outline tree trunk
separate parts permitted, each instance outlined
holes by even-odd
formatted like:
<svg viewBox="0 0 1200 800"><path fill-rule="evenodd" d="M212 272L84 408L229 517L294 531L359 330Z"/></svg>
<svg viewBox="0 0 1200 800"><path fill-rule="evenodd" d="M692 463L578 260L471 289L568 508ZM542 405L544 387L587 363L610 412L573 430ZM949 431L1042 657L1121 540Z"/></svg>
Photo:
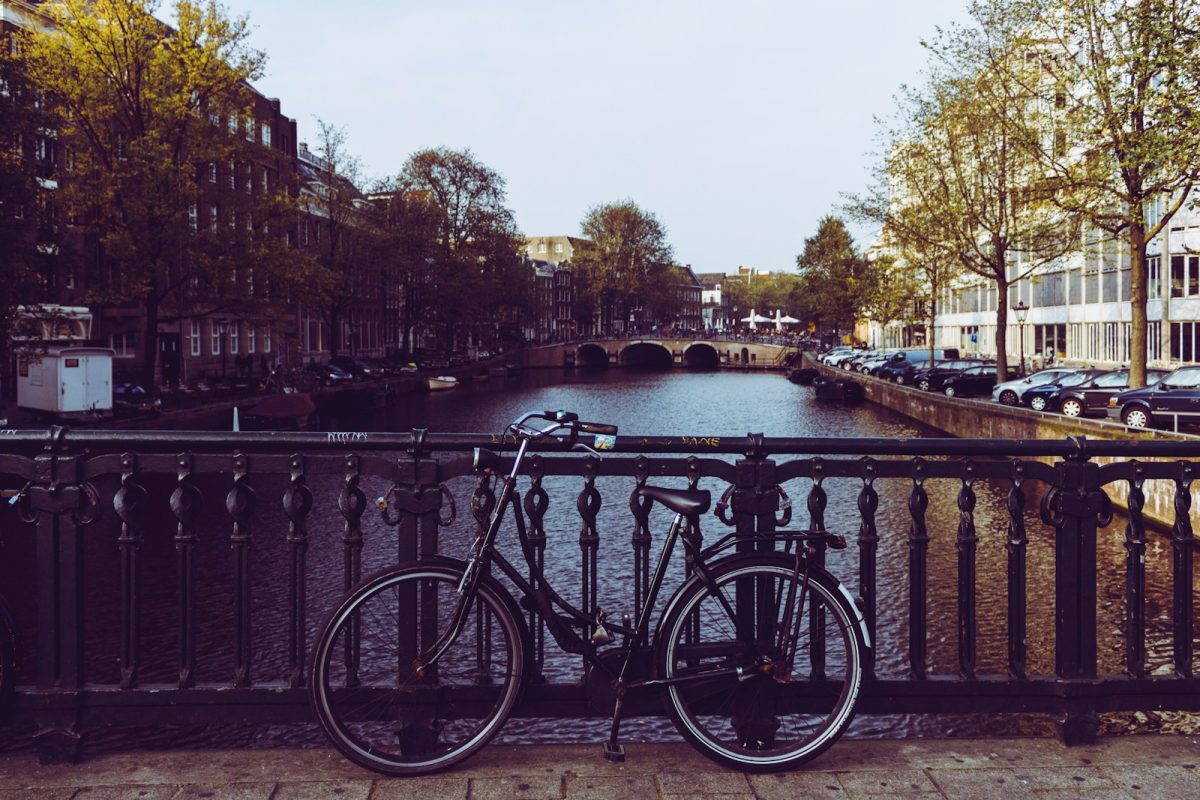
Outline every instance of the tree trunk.
<svg viewBox="0 0 1200 800"><path fill-rule="evenodd" d="M996 279L998 293L996 337L997 384L1009 380L1007 360L1008 360L1006 335L1007 329L1007 322L1008 302L1007 291L1009 284L1007 280ZM1020 335L1024 335L1022 330Z"/></svg>
<svg viewBox="0 0 1200 800"><path fill-rule="evenodd" d="M144 299L144 307L145 311L143 337L142 385L150 393L157 394L156 370L158 353L158 331L159 313L158 298L151 291Z"/></svg>
<svg viewBox="0 0 1200 800"><path fill-rule="evenodd" d="M934 353L936 344L935 337L935 326L937 314L936 290L931 295L929 306L927 341L929 349L929 360L928 364L932 368L935 362L934 357Z"/></svg>
<svg viewBox="0 0 1200 800"><path fill-rule="evenodd" d="M1148 279L1145 252L1145 230L1140 206L1131 217L1129 237L1131 264L1131 323L1129 387L1134 388L1146 386L1146 371L1148 358L1147 337L1148 328L1147 311L1147 289Z"/></svg>

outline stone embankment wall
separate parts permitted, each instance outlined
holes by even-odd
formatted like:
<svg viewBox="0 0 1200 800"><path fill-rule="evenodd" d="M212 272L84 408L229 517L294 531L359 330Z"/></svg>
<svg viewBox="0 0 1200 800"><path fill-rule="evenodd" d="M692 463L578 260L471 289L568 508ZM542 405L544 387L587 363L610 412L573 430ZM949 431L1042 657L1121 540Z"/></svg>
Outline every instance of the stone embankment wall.
<svg viewBox="0 0 1200 800"><path fill-rule="evenodd" d="M850 378L864 385L866 399L955 437L1006 440L1058 439L1074 436L1085 436L1090 439L1111 439L1139 441L1166 440L1195 442L1200 454L1200 437L1153 430L1135 430L1096 419L1073 418L1016 407L1003 406L987 398L974 399L952 398L872 377L849 373L841 369L826 367L808 359L806 364L831 377ZM1146 500L1144 512L1148 521L1161 526L1170 526L1174 517L1174 482L1148 479L1144 486ZM1124 508L1128 485L1122 483L1107 485L1106 490L1115 503ZM1200 528L1200 504L1195 504L1192 516L1193 529ZM1092 460L1103 465L1112 459L1097 457ZM1200 492L1200 483L1196 483L1195 492Z"/></svg>

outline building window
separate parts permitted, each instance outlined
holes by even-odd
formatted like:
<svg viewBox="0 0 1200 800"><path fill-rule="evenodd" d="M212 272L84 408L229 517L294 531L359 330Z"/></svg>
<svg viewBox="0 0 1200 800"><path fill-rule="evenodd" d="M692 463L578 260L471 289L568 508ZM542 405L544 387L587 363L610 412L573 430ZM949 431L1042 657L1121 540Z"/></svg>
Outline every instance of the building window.
<svg viewBox="0 0 1200 800"><path fill-rule="evenodd" d="M190 329L189 333L190 351L190 356L201 356L200 330L200 323L196 320L190 320Z"/></svg>
<svg viewBox="0 0 1200 800"><path fill-rule="evenodd" d="M265 146L271 146L271 126L267 123L261 123L262 144Z"/></svg>
<svg viewBox="0 0 1200 800"><path fill-rule="evenodd" d="M1159 299L1161 288L1160 281L1160 268L1161 260L1159 256L1147 257L1148 283L1148 299Z"/></svg>
<svg viewBox="0 0 1200 800"><path fill-rule="evenodd" d="M247 330L247 353L252 354L256 352L256 327L253 325L248 325Z"/></svg>
<svg viewBox="0 0 1200 800"><path fill-rule="evenodd" d="M217 205L211 204L209 212L210 226L210 231L214 233L218 232L219 218L219 209Z"/></svg>
<svg viewBox="0 0 1200 800"><path fill-rule="evenodd" d="M1176 255L1171 257L1171 297L1183 297L1200 295L1200 256L1190 256Z"/></svg>
<svg viewBox="0 0 1200 800"><path fill-rule="evenodd" d="M245 136L247 141L254 142L256 141L256 121L252 118L248 118L246 121L246 125Z"/></svg>
<svg viewBox="0 0 1200 800"><path fill-rule="evenodd" d="M229 353L236 354L239 352L239 323L235 321L230 323L228 329Z"/></svg>
<svg viewBox="0 0 1200 800"><path fill-rule="evenodd" d="M208 179L210 183L217 183L217 166L215 162L213 162L208 165Z"/></svg>
<svg viewBox="0 0 1200 800"><path fill-rule="evenodd" d="M228 165L227 180L229 189L236 189L236 167L234 161L230 161Z"/></svg>
<svg viewBox="0 0 1200 800"><path fill-rule="evenodd" d="M538 250L539 254L545 254L547 251L547 247L546 243L539 243Z"/></svg>
<svg viewBox="0 0 1200 800"><path fill-rule="evenodd" d="M1172 322L1170 330L1170 360L1191 363L1200 362L1200 324L1191 321L1187 322Z"/></svg>
<svg viewBox="0 0 1200 800"><path fill-rule="evenodd" d="M555 246L555 253L559 254L563 253L563 244L561 243L556 243Z"/></svg>
<svg viewBox="0 0 1200 800"><path fill-rule="evenodd" d="M269 323L263 328L263 352L267 353L271 352L271 327Z"/></svg>
<svg viewBox="0 0 1200 800"><path fill-rule="evenodd" d="M235 133L238 131L239 123L237 112L231 112L228 118L228 128L230 132Z"/></svg>
<svg viewBox="0 0 1200 800"><path fill-rule="evenodd" d="M211 341L210 342L210 355L221 355L221 333L219 324L214 320L210 322Z"/></svg>
<svg viewBox="0 0 1200 800"><path fill-rule="evenodd" d="M137 356L140 339L140 335L135 332L123 333L110 335L109 345L114 351L114 357L119 358L133 358Z"/></svg>
<svg viewBox="0 0 1200 800"><path fill-rule="evenodd" d="M189 207L189 226L190 230L194 231L198 230L198 209L196 204L192 203Z"/></svg>

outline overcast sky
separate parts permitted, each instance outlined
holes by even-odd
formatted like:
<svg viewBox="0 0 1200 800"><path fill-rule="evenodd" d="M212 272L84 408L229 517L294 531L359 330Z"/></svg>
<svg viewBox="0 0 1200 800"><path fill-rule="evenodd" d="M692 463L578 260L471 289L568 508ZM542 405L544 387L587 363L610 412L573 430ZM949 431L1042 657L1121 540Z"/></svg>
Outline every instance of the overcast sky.
<svg viewBox="0 0 1200 800"><path fill-rule="evenodd" d="M891 113L893 93L904 82L918 82L926 57L919 41L964 15L965 0L735 0L718 4L704 0L350 0L340 3L305 0L225 0L230 13L250 17L253 45L268 54L267 74L256 87L281 101L284 113L298 120L300 139L315 146L316 118L345 127L350 148L373 177L395 174L411 152L428 147L468 148L507 179L509 205L526 235L575 234L590 205L628 198L659 216L679 261L703 272L733 272L740 264L770 270L794 270L796 256L822 216L834 211L842 194L866 188L874 145L874 117Z"/></svg>

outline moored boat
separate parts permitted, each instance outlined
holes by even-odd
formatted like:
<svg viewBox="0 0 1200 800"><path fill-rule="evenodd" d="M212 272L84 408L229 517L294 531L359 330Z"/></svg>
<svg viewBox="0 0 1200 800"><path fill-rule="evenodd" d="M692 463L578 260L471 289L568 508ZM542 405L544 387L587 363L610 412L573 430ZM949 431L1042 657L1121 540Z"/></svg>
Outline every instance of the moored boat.
<svg viewBox="0 0 1200 800"><path fill-rule="evenodd" d="M457 388L459 382L457 377L446 375L427 378L427 386L430 391L437 391Z"/></svg>
<svg viewBox="0 0 1200 800"><path fill-rule="evenodd" d="M255 403L241 411L239 421L240 429L246 431L300 431L314 427L317 421L317 408L310 395L303 392L264 396Z"/></svg>

